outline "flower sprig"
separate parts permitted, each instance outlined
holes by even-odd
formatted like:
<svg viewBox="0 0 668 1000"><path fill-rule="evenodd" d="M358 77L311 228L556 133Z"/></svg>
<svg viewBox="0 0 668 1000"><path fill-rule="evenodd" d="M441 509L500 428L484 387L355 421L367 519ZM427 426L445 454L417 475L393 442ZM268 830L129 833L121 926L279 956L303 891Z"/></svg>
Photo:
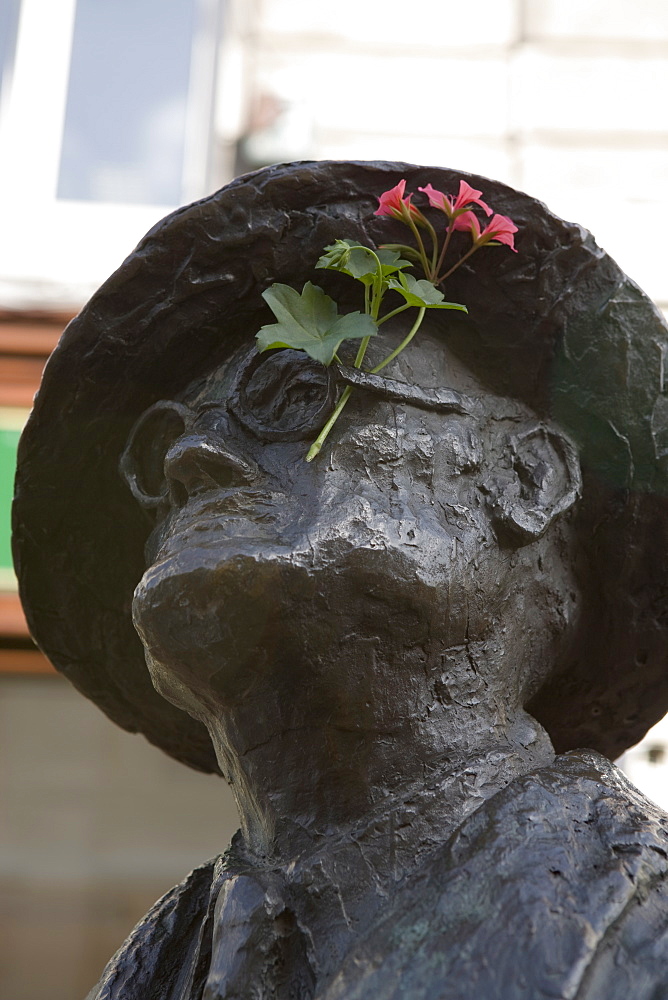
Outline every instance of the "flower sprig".
<svg viewBox="0 0 668 1000"><path fill-rule="evenodd" d="M418 332L427 309L452 309L467 312L465 305L445 301L439 286L482 246L504 244L516 253L513 240L518 227L508 217L494 213L482 198L482 193L461 179L456 197L439 191L430 184L417 190L426 195L430 206L446 215L447 223L440 237L430 219L413 202L413 193L405 194L406 181L402 180L380 196L375 216L389 216L404 223L411 231L416 244L387 244L375 249L348 239L338 239L326 248L314 268L338 271L360 282L364 290L364 312L357 311L339 315L337 304L318 286L306 281L301 293L287 285L275 283L262 293L278 322L263 326L256 336L258 351L285 347L303 351L326 366L341 361L338 352L342 343L349 340L360 341L352 367L361 369L371 337L376 336L384 323L412 308L418 309L417 316L399 345L369 371L375 374L382 370L406 348ZM332 413L306 455L306 462L315 458L351 395L352 387L346 386ZM470 234L471 246L453 262L447 259L455 231ZM383 312L387 293L397 293L402 301ZM474 209L480 209L489 220L483 229ZM424 277L417 278L405 271L416 266L421 268Z"/></svg>
<svg viewBox="0 0 668 1000"><path fill-rule="evenodd" d="M412 202L412 194L404 197L405 181L401 181L392 189L380 196L375 216L391 216L408 225L416 239L417 249L399 244L391 247L403 253L416 255L422 266L426 278L437 285L446 280L463 262L484 245L507 244L515 253L514 238L517 228L510 218L496 213L482 200L482 192L473 188L463 178L459 183L459 193L453 197L435 189L430 183L417 189L426 194L431 207L440 210L446 217L448 222L442 244L439 249L439 238L432 223ZM472 239L471 248L447 269L443 270L445 260L453 234L457 231L468 231ZM479 220L472 209L479 206L487 217L492 217L481 231ZM428 232L431 244L431 254L427 253L420 227Z"/></svg>

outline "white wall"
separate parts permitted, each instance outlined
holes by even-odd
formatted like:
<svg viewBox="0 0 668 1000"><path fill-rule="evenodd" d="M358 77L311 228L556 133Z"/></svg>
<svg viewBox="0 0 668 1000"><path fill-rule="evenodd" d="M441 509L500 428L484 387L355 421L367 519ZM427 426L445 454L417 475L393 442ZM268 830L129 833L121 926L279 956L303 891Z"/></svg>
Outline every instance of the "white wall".
<svg viewBox="0 0 668 1000"><path fill-rule="evenodd" d="M668 208L668 7L663 0L474 0L466 5L450 0L341 0L334 6L306 0L230 0L223 6L216 92L214 170L207 183L211 190L231 177L235 141L251 127L247 150L258 162L306 157L396 159L458 167L507 181L546 201L555 212L582 223L656 301L668 305L668 269L664 267L663 224ZM64 105L74 0L23 0L22 38L35 40L19 51L14 82L15 98L0 123L0 199L5 237L0 252L0 305L17 303L17 290L23 285L25 295L82 298L120 262L146 228L172 206L146 208L54 202L54 176ZM268 120L257 108L268 100L278 107Z"/></svg>
<svg viewBox="0 0 668 1000"><path fill-rule="evenodd" d="M252 91L274 94L286 102L312 135L310 154L320 158L388 158L458 167L502 179L544 200L552 210L591 229L601 243L656 301L668 305L668 268L664 267L663 222L668 212L668 8L662 0L483 0L465 5L448 0L366 2L342 0L334 8L306 0L261 0L253 40L254 71L250 83ZM276 158L282 158L280 143L275 143Z"/></svg>

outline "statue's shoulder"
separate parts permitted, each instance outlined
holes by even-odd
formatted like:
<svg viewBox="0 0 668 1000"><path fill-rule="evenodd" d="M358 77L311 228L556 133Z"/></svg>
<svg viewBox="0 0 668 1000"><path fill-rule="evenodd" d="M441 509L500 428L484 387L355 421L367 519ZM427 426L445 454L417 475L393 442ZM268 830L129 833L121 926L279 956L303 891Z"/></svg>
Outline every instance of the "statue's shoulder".
<svg viewBox="0 0 668 1000"><path fill-rule="evenodd" d="M389 907L349 953L340 974L326 995L327 1000L356 1000L442 997L451 1000L466 1000L473 995L495 1000L542 1000L556 996L577 996L579 1000L648 1000L657 996L656 987L668 985L668 816L636 790L616 767L596 753L581 750L558 757L554 764L519 778L481 805L455 832L444 849L433 854L418 876L399 891Z"/></svg>
<svg viewBox="0 0 668 1000"><path fill-rule="evenodd" d="M164 895L145 915L107 965L98 984L92 990L85 1000L192 1000L200 999L210 961L212 915L219 886L224 876L220 859L215 859L196 868L180 883Z"/></svg>
<svg viewBox="0 0 668 1000"><path fill-rule="evenodd" d="M600 882L600 889L609 891L609 902L600 894L593 896L593 904L603 914L591 952L591 957L583 971L577 993L578 1000L651 1000L668 995L668 815L633 786L618 768L591 751L564 755L561 773L577 777L582 773L580 794L591 794L598 786L598 794L592 795L594 825L599 844L594 856L586 861L604 865L601 869L589 868L586 873L589 887Z"/></svg>

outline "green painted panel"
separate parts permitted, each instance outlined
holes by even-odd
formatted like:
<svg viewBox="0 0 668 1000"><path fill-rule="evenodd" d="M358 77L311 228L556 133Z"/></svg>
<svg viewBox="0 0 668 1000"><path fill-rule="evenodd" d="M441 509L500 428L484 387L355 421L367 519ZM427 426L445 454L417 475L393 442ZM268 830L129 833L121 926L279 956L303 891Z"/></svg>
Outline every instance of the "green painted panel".
<svg viewBox="0 0 668 1000"><path fill-rule="evenodd" d="M11 510L11 505L13 494L17 447L20 434L20 429L0 427L0 589L14 589L14 582L10 540L11 536L10 522Z"/></svg>

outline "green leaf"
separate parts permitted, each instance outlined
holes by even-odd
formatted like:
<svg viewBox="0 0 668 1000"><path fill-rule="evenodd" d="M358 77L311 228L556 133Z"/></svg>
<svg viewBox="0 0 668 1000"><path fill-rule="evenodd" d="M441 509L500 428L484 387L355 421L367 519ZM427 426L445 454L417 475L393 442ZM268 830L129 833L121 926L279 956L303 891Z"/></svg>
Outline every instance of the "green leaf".
<svg viewBox="0 0 668 1000"><path fill-rule="evenodd" d="M334 243L325 247L325 252L318 260L315 266L318 269L325 268L339 270L341 266L345 266L349 257L351 247L358 245L354 241L337 239Z"/></svg>
<svg viewBox="0 0 668 1000"><path fill-rule="evenodd" d="M318 269L330 269L344 273L370 286L377 278L379 262L381 266L381 274L384 278L412 265L410 261L401 259L400 253L390 249L375 251L352 240L336 240L334 244L327 246L325 254L321 256L315 266ZM388 282L384 282L386 288Z"/></svg>
<svg viewBox="0 0 668 1000"><path fill-rule="evenodd" d="M408 267L412 266L411 261L402 259L401 254L398 250L388 247L383 247L376 251L376 255L380 261L382 267L383 273L390 273L390 269L394 271L399 271Z"/></svg>
<svg viewBox="0 0 668 1000"><path fill-rule="evenodd" d="M385 244L381 247L381 251L387 250L396 252L401 255L409 259L401 262L405 265L407 264L421 263L422 260L418 250L410 246L399 244Z"/></svg>
<svg viewBox="0 0 668 1000"><path fill-rule="evenodd" d="M319 287L307 281L301 293L287 285L275 283L261 294L278 320L276 324L264 325L256 335L259 352L273 348L286 347L304 351L311 357L326 365L330 364L342 341L349 339L359 339L377 334L377 326L369 316L356 312L338 316L336 303Z"/></svg>
<svg viewBox="0 0 668 1000"><path fill-rule="evenodd" d="M367 248L360 246L353 246L350 250L344 266L341 266L337 269L351 276L356 279L373 281L377 274L377 264L376 257Z"/></svg>
<svg viewBox="0 0 668 1000"><path fill-rule="evenodd" d="M434 284L426 279L417 280L411 275L407 275L401 272L398 279L392 277L389 281L389 288L398 292L406 301L409 305L417 307L449 309L454 309L467 312L466 306L460 304L445 302L443 294Z"/></svg>

